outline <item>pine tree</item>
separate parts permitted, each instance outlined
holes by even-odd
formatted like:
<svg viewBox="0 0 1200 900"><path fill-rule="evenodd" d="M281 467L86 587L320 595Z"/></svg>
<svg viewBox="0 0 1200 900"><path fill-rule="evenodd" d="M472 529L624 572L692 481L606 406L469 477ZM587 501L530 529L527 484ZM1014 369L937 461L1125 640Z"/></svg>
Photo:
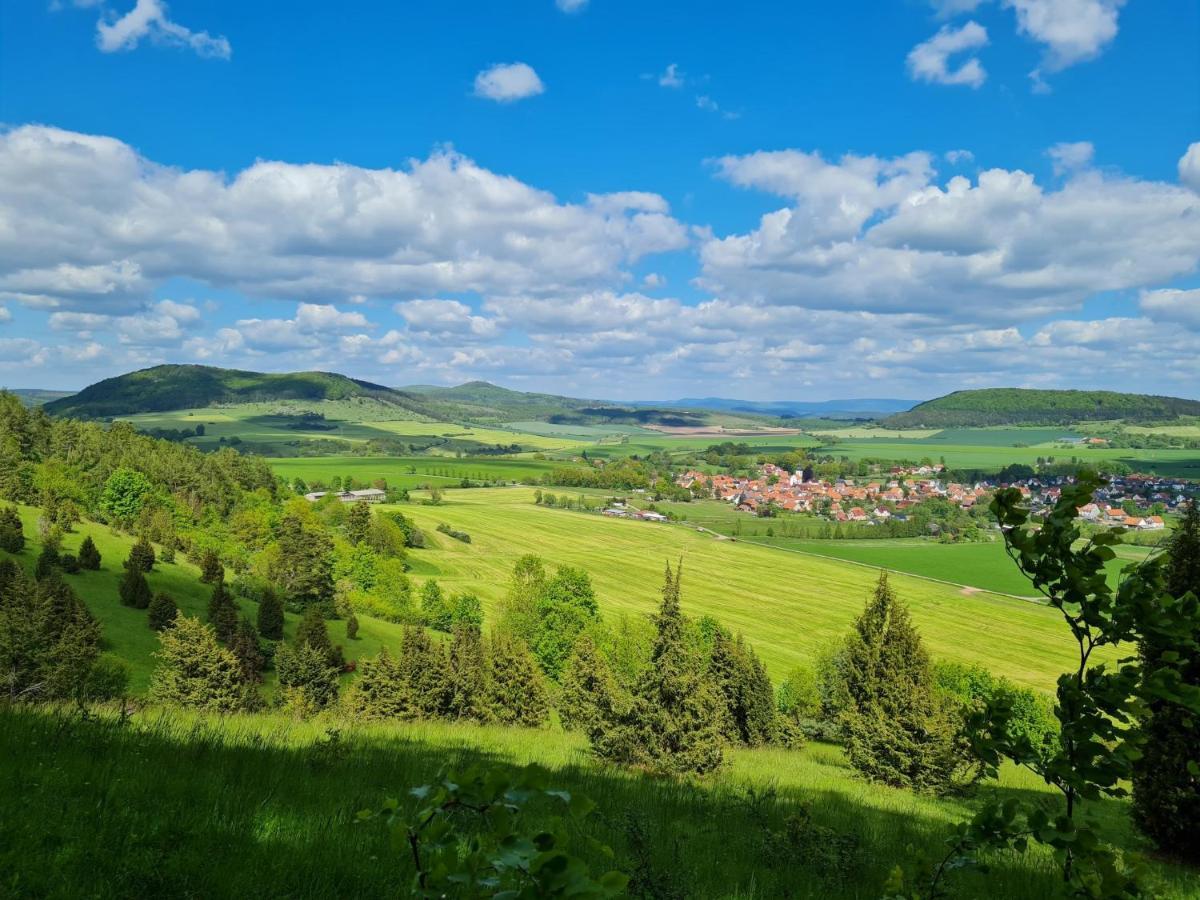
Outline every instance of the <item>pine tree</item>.
<svg viewBox="0 0 1200 900"><path fill-rule="evenodd" d="M238 662L243 681L249 684L263 681L262 672L265 667L265 660L263 655L258 632L253 623L247 617L241 617L229 646Z"/></svg>
<svg viewBox="0 0 1200 900"><path fill-rule="evenodd" d="M629 709L617 711L593 744L598 755L617 761L643 765L655 771L674 774L703 774L717 769L722 763L721 700L708 674L706 663L689 645L685 631L685 622L680 606L681 565L674 574L668 564L650 664L639 679Z"/></svg>
<svg viewBox="0 0 1200 900"><path fill-rule="evenodd" d="M238 627L239 613L237 607L227 589L223 577L214 582L207 610L208 622L212 628L218 641L228 647L232 641Z"/></svg>
<svg viewBox="0 0 1200 900"><path fill-rule="evenodd" d="M78 558L81 568L85 570L98 571L101 566L101 556L91 536L87 535L81 543L78 554Z"/></svg>
<svg viewBox="0 0 1200 900"><path fill-rule="evenodd" d="M156 559L155 552L151 543L142 535L131 548L126 565L135 567L142 572L152 572Z"/></svg>
<svg viewBox="0 0 1200 900"><path fill-rule="evenodd" d="M548 700L542 674L527 646L519 640L505 635L494 635L490 643L488 690L487 706L493 718L502 724L537 728L545 722L548 714Z"/></svg>
<svg viewBox="0 0 1200 900"><path fill-rule="evenodd" d="M1142 756L1134 762L1133 785L1133 815L1140 829L1166 853L1194 864L1200 863L1200 850L1195 836L1200 832L1200 774L1192 770L1200 740L1200 719L1180 705L1157 699L1150 702L1148 714L1142 724L1145 737ZM1189 594L1200 599L1200 510L1196 501L1191 501L1169 542L1166 570L1166 590L1172 597L1182 598ZM1194 690L1200 686L1200 655L1192 649L1184 651L1187 662L1180 674L1185 685ZM1141 645L1141 653L1148 671L1168 651L1180 652L1182 648L1167 646L1148 638ZM1200 620L1193 627L1192 640L1200 644Z"/></svg>
<svg viewBox="0 0 1200 900"><path fill-rule="evenodd" d="M200 563L200 581L204 583L213 583L224 579L224 568L216 551L212 549L206 549L203 554Z"/></svg>
<svg viewBox="0 0 1200 900"><path fill-rule="evenodd" d="M15 506L0 507L0 550L6 551L10 553L19 553L24 549L25 539L21 520Z"/></svg>
<svg viewBox="0 0 1200 900"><path fill-rule="evenodd" d="M157 702L224 713L240 710L245 706L245 693L237 660L230 651L219 644L213 631L197 619L182 616L177 619L175 626L160 633L161 649L155 654L159 661L151 683L150 698Z"/></svg>
<svg viewBox="0 0 1200 900"><path fill-rule="evenodd" d="M148 607L148 626L155 631L160 631L173 626L178 615L178 609L174 599L164 592L159 592L153 597Z"/></svg>
<svg viewBox="0 0 1200 900"><path fill-rule="evenodd" d="M356 546L366 540L369 534L372 514L368 502L360 501L352 505L347 516L345 528L347 537L351 544Z"/></svg>
<svg viewBox="0 0 1200 900"><path fill-rule="evenodd" d="M454 630L449 652L448 667L448 713L452 718L482 722L489 721L491 717L488 705L488 674L482 639L478 629L467 627L459 627Z"/></svg>
<svg viewBox="0 0 1200 900"><path fill-rule="evenodd" d="M141 569L127 564L124 569L122 579L118 586L119 594L122 604L133 608L142 609L148 608L152 599L152 592Z"/></svg>
<svg viewBox="0 0 1200 900"><path fill-rule="evenodd" d="M582 731L590 737L602 731L605 720L611 718L619 688L607 660L598 649L590 635L585 632L578 637L561 679L561 689L557 704L563 727L568 730Z"/></svg>
<svg viewBox="0 0 1200 900"><path fill-rule="evenodd" d="M257 624L258 630L262 637L271 640L279 640L283 639L284 615L283 605L274 589L268 586L264 589L259 601L257 617Z"/></svg>
<svg viewBox="0 0 1200 900"><path fill-rule="evenodd" d="M956 765L952 714L938 695L932 665L905 606L894 596L884 572L847 642L844 663L844 688L847 704L838 726L851 765L867 778L889 784L924 789L943 789L950 783Z"/></svg>

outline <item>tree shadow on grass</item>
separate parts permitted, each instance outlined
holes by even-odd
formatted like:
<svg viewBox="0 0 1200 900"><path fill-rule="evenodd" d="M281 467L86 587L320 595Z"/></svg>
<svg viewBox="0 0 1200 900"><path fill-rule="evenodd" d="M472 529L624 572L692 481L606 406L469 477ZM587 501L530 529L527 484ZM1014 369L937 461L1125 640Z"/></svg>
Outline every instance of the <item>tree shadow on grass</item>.
<svg viewBox="0 0 1200 900"><path fill-rule="evenodd" d="M247 896L330 897L406 895L412 873L407 854L391 845L383 824L356 822L356 815L435 777L444 768L460 770L472 765L520 769L514 757L554 736L546 732L511 732L443 727L346 729L263 717L217 719L149 714L123 726L111 715L84 720L64 712L0 709L0 895L62 897ZM878 897L889 872L897 863L911 863L917 849L938 853L947 832L948 813L929 801L884 810L862 801L872 790L791 787L749 791L739 778L696 783L656 778L600 766L575 749L549 767L548 784L591 797L599 808L584 824L565 828L573 850L601 871L617 867L631 874L641 897ZM963 897L1046 897L1059 886L1050 861L1000 855L988 877L964 872L955 893ZM548 820L553 811L534 808L530 815ZM612 847L610 859L587 838Z"/></svg>

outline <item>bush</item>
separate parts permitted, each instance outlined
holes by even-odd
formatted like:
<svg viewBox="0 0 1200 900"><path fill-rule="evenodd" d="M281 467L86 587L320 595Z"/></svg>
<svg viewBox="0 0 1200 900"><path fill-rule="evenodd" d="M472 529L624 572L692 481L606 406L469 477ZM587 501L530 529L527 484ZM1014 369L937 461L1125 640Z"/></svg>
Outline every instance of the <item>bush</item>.
<svg viewBox="0 0 1200 900"><path fill-rule="evenodd" d="M160 631L173 626L178 615L178 608L173 598L163 592L159 592L151 599L148 609L148 626L155 631Z"/></svg>
<svg viewBox="0 0 1200 900"><path fill-rule="evenodd" d="M127 564L121 581L119 585L119 594L122 604L136 609L148 609L152 598L151 590L141 569Z"/></svg>
<svg viewBox="0 0 1200 900"><path fill-rule="evenodd" d="M330 665L327 655L307 643L281 643L276 650L274 662L280 686L282 690L280 701L285 708L303 717L328 706L337 698L338 686L338 669Z"/></svg>
<svg viewBox="0 0 1200 900"><path fill-rule="evenodd" d="M436 530L452 538L468 544L472 542L469 534L463 531L453 529L448 525L444 523L438 525Z"/></svg>
<svg viewBox="0 0 1200 900"><path fill-rule="evenodd" d="M21 519L15 506L0 507L0 549L12 553L19 553L24 549L25 541Z"/></svg>
<svg viewBox="0 0 1200 900"><path fill-rule="evenodd" d="M135 568L143 572L149 572L153 570L156 560L154 548L146 538L142 535L131 548L126 565Z"/></svg>
<svg viewBox="0 0 1200 900"><path fill-rule="evenodd" d="M81 570L81 565L77 557L68 553L60 556L60 564L64 573L71 574L78 574Z"/></svg>
<svg viewBox="0 0 1200 900"><path fill-rule="evenodd" d="M87 535L84 539L79 548L78 556L81 568L94 571L99 570L101 566L101 556L91 536Z"/></svg>
<svg viewBox="0 0 1200 900"><path fill-rule="evenodd" d="M155 654L159 661L151 683L150 698L157 702L224 713L237 711L246 705L246 697L237 660L231 652L219 644L212 630L196 618L179 617L173 627L160 632L161 649Z"/></svg>

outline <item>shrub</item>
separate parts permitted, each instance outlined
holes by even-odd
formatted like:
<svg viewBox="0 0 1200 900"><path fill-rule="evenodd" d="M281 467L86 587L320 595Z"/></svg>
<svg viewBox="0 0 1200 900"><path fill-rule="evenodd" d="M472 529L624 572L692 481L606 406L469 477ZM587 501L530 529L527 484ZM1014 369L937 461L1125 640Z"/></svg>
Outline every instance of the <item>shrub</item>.
<svg viewBox="0 0 1200 900"><path fill-rule="evenodd" d="M77 557L67 552L60 557L60 564L64 573L71 574L78 574L81 570L81 566Z"/></svg>
<svg viewBox="0 0 1200 900"><path fill-rule="evenodd" d="M282 693L280 700L285 707L301 715L307 715L326 707L336 700L338 689L338 669L330 665L327 656L316 647L298 641L280 644L276 651L274 663Z"/></svg>
<svg viewBox="0 0 1200 900"><path fill-rule="evenodd" d="M145 536L141 536L131 548L126 564L127 566L136 567L140 572L151 572L156 562L155 550Z"/></svg>
<svg viewBox="0 0 1200 900"><path fill-rule="evenodd" d="M238 663L233 654L219 644L211 628L194 618L180 616L173 627L160 632L161 649L155 654L159 661L154 673L149 696L157 702L224 713L236 711L244 707L246 700Z"/></svg>
<svg viewBox="0 0 1200 900"><path fill-rule="evenodd" d="M25 541L21 519L15 506L0 507L0 549L12 553L19 553L24 549Z"/></svg>
<svg viewBox="0 0 1200 900"><path fill-rule="evenodd" d="M178 615L178 608L173 598L163 592L159 592L152 599L148 608L148 626L155 631L160 631L173 626Z"/></svg>
<svg viewBox="0 0 1200 900"><path fill-rule="evenodd" d="M78 556L80 562L81 568L94 571L100 569L101 565L101 556L91 536L87 535L82 542L79 549Z"/></svg>
<svg viewBox="0 0 1200 900"><path fill-rule="evenodd" d="M141 569L134 566L126 565L122 579L118 586L121 603L132 608L145 609L149 607L152 597L151 590Z"/></svg>
<svg viewBox="0 0 1200 900"><path fill-rule="evenodd" d="M471 538L469 534L463 531L453 529L447 524L443 523L438 525L436 530L456 540L466 543L471 543Z"/></svg>

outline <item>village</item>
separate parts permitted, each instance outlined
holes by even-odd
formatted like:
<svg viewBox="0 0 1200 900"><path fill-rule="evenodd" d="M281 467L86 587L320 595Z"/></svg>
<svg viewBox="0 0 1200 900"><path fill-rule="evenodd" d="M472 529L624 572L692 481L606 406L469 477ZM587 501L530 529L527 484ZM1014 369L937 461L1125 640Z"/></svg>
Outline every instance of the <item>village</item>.
<svg viewBox="0 0 1200 900"><path fill-rule="evenodd" d="M892 466L886 476L828 481L813 478L811 469L793 473L771 463L761 465L759 478L751 478L689 470L676 478L676 484L698 495L726 501L740 510L758 515L788 512L816 514L835 522L881 523L890 520L905 521L913 508L932 500L943 500L966 511L985 504L999 487L1016 487L1028 500L1034 515L1044 515L1057 501L1070 476L1044 476L1009 482L982 480L969 485L943 480L943 465ZM1080 508L1078 518L1090 522L1145 531L1165 529L1163 513L1180 508L1196 488L1183 480L1144 475L1114 476L1106 487L1097 492L1098 502Z"/></svg>

